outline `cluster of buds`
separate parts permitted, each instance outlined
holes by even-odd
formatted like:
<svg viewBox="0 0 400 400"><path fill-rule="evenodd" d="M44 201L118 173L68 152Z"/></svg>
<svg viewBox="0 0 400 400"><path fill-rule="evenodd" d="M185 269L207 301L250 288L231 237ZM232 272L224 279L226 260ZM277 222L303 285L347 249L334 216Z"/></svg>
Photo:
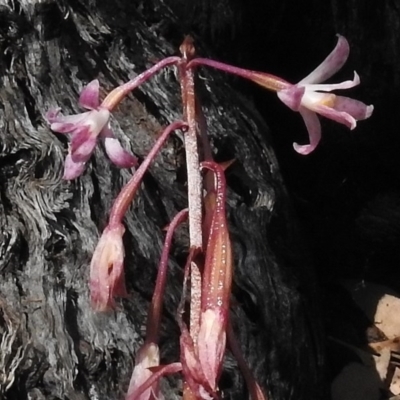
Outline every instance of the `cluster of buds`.
<svg viewBox="0 0 400 400"><path fill-rule="evenodd" d="M298 111L303 118L309 134L310 143L305 145L294 144L294 149L301 154L308 154L315 149L321 138L321 127L317 113L353 129L356 125L356 121L369 118L374 108L356 100L333 94L332 90L352 88L360 83L357 73L352 80L336 84L320 84L342 68L349 54L349 45L344 37L339 36L335 49L313 72L295 85L267 73L246 70L205 58L196 58L193 42L187 37L180 48L181 55L166 58L125 84L115 88L100 104L98 80L93 81L82 91L79 102L89 112L63 117L58 109L48 112L47 118L53 131L71 134L69 149L65 162L64 179L71 180L81 175L100 137L112 162L119 167L128 168L137 166L138 160L123 148L110 129L111 112L128 94L164 67L173 66L177 67L181 88L183 111L183 120L171 123L161 134L149 153L120 192L110 211L108 224L104 230L92 258L89 283L91 303L95 311L106 311L115 308L115 297L127 296L124 277L123 219L142 181L144 175L172 132L179 129L183 132L186 155L188 183L188 208L179 212L168 226L152 300L149 308L146 337L143 345L138 352L126 400L148 400L163 399L159 383L164 375L181 372L183 376L183 400L216 399L220 397L218 385L227 344L237 360L253 400L262 400L267 398L254 378L241 353L229 321L229 309L233 271L233 259L226 210L226 183L224 173L230 162L218 165L213 159L205 130L204 117L195 97L194 70L200 66L209 66L248 79L276 93L279 99L292 110ZM177 311L177 318L181 331L180 343L181 353L179 361L166 365L160 365L159 334L169 255L174 233L184 220L188 220L190 243L185 269L181 301Z"/></svg>

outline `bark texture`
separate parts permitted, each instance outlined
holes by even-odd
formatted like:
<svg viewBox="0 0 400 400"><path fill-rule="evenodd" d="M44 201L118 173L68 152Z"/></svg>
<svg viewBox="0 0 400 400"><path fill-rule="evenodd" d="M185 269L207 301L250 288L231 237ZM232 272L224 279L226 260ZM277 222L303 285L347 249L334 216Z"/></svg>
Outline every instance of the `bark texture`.
<svg viewBox="0 0 400 400"><path fill-rule="evenodd" d="M220 33L227 53L227 37L235 31L248 32L250 19L262 10L271 23L255 32L253 46L260 48L265 32L268 43L285 25L285 15L295 15L296 5L288 1L274 8L255 1L253 9L240 2L197 2L186 10L182 2L111 0L12 0L0 3L0 332L0 392L4 399L122 399L128 385L135 353L142 342L148 303L151 297L164 234L163 229L175 213L186 206L184 155L180 138L173 137L151 168L125 220L126 278L130 298L120 301L117 312L104 315L93 313L88 300L88 266L98 238L107 221L107 214L113 200L132 172L112 167L99 146L82 177L72 183L60 180L68 142L64 136L52 134L43 117L50 108L59 107L67 114L79 112L77 101L81 87L97 77L105 93L144 70L165 56L176 53L184 34L192 28L199 33L196 43L199 54L208 55L222 47L219 41L213 49L210 42ZM268 129L250 100L232 89L226 76L201 69L199 93L206 117L214 153L217 161L236 160L227 173L229 214L235 259L233 322L245 355L271 400L324 399L321 340L314 280L274 154ZM114 114L113 127L123 144L141 159L146 155L162 126L181 117L179 89L174 70L168 69L133 93ZM187 232L183 228L176 240L168 280L161 344L162 361L166 363L177 359L179 330L175 318L182 282L182 265L188 246ZM331 37L336 27L354 26L361 17L356 12L358 1L346 2L332 1L330 24L321 38ZM234 361L228 354L220 386L226 399L243 399L247 396L243 381ZM174 377L164 381L166 399L180 399L180 381ZM248 50L248 64L259 65L263 62ZM323 23L317 8L313 13L317 27ZM187 12L197 24L182 19ZM271 54L283 54L276 44ZM316 44L319 49L327 47L322 39ZM240 49L247 55L243 37ZM369 37L360 35L360 42L365 43ZM396 42L386 44L394 52Z"/></svg>

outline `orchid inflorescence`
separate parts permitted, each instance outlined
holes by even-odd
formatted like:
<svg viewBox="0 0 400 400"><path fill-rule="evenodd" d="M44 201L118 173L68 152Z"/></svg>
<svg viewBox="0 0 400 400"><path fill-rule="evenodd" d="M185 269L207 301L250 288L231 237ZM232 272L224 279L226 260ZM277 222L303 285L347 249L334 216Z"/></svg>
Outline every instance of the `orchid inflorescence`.
<svg viewBox="0 0 400 400"><path fill-rule="evenodd" d="M124 168L137 167L138 160L122 147L110 128L111 113L128 94L163 68L173 66L177 67L180 82L183 108L183 119L172 123L163 131L147 156L118 195L111 209L108 221L91 260L89 286L92 307L97 311L106 311L115 308L115 297L127 297L124 275L123 219L142 181L144 174L173 131L179 130L183 132L187 169L188 191L188 208L179 212L169 224L159 265L155 288L148 314L146 337L143 345L138 352L126 400L148 400L162 399L159 382L164 375L180 372L183 374L183 400L219 398L218 384L227 343L244 375L252 400L267 399L251 372L241 354L229 321L229 309L233 269L233 258L226 214L226 186L224 171L230 163L219 164L213 161L209 142L198 121L203 117L195 96L194 71L200 66L209 66L247 79L277 93L279 99L291 109L300 113L308 130L310 143L305 145L294 144L294 149L301 154L308 154L315 149L321 138L321 127L317 113L353 129L357 121L369 118L374 108L351 98L334 95L331 90L352 88L360 83L357 73L352 80L336 84L320 84L342 68L349 55L349 46L345 37L339 36L337 45L325 60L305 78L295 85L270 74L242 69L209 59L197 58L191 38L187 37L180 48L180 56L167 57L135 78L111 91L100 104L99 99L99 82L95 80L88 84L80 94L79 104L90 111L75 115L62 116L59 109L47 112L47 118L53 131L70 134L71 138L64 170L64 179L70 180L82 175L99 137L104 144L107 155L116 166ZM180 361L166 365L160 365L160 352L158 344L162 306L170 250L174 233L178 226L188 219L190 247L185 268L181 303L178 308L177 318L181 331L180 344L181 352ZM185 317L187 296L189 300L189 318ZM200 154L206 155L202 160Z"/></svg>

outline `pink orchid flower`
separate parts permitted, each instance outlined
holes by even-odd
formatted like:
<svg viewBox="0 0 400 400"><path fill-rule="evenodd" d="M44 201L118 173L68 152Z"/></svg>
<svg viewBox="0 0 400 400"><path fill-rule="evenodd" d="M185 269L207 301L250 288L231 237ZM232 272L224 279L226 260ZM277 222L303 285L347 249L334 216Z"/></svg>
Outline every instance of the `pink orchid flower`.
<svg viewBox="0 0 400 400"><path fill-rule="evenodd" d="M294 148L298 153L306 155L313 151L318 144L321 138L321 126L317 114L319 114L325 117L345 125L351 129L355 129L357 120L364 120L371 116L373 109L373 105L367 105L357 100L329 93L333 90L342 89L348 89L358 85L360 81L359 77L355 71L353 80L350 80L335 84L319 84L328 79L341 69L349 55L349 45L346 39L342 36L338 35L338 41L336 47L320 65L306 77L296 84L280 90L277 94L281 101L291 109L300 113L304 120L309 134L310 144L306 145L300 145L294 142Z"/></svg>
<svg viewBox="0 0 400 400"><path fill-rule="evenodd" d="M341 69L349 55L349 44L343 36L338 35L338 42L335 48L319 66L305 78L294 85L279 77L266 73L243 69L216 61L203 58L194 58L187 67L192 68L203 65L212 67L250 80L272 91L276 92L281 101L291 109L300 113L304 120L310 137L310 145L301 145L294 143L294 148L298 153L306 155L313 151L319 143L321 136L321 127L317 114L343 124L354 130L357 120L363 120L369 118L373 111L373 106L365 104L357 100L329 93L334 90L348 89L358 85L360 81L356 72L353 79L336 84L319 84L328 79Z"/></svg>
<svg viewBox="0 0 400 400"><path fill-rule="evenodd" d="M132 155L123 149L118 139L116 139L110 127L109 121L111 116L110 110L99 103L99 84L98 80L92 80L82 91L79 100L79 105L84 108L90 111L74 115L64 116L60 113L60 109L52 110L47 113L46 116L52 130L61 133L69 133L72 135L68 154L66 158L63 178L67 180L72 180L79 176L83 173L86 163L93 152L99 136L103 140L106 152L111 161L116 165L122 168L128 168L137 164L137 159Z"/></svg>
<svg viewBox="0 0 400 400"><path fill-rule="evenodd" d="M90 278L89 283L91 298L91 303L94 310L99 311L106 311L115 308L114 296L126 297L127 293L125 285L124 270L123 266L124 258L124 248L122 239L125 229L121 223L106 227L98 243L92 258L90 269Z"/></svg>
<svg viewBox="0 0 400 400"><path fill-rule="evenodd" d="M151 386L138 395L137 390L142 385L154 374L149 368L159 367L160 358L158 345L154 343L146 343L139 351L136 357L135 365L129 386L127 395L125 400L164 400L164 397L160 391L159 385L159 381L155 381Z"/></svg>

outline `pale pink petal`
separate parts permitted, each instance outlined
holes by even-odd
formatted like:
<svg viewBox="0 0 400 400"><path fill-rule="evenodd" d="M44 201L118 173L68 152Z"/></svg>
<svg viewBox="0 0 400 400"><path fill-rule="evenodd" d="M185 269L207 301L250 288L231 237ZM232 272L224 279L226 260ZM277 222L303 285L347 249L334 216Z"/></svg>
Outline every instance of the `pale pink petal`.
<svg viewBox="0 0 400 400"><path fill-rule="evenodd" d="M335 121L339 123L343 124L352 130L356 127L356 120L353 116L346 112L342 111L338 111L330 107L325 106L323 105L317 104L312 107L312 110L321 115L327 118Z"/></svg>
<svg viewBox="0 0 400 400"><path fill-rule="evenodd" d="M153 386L164 376L182 371L182 364L178 362L169 364L160 366L161 367L153 367L151 376L139 387L129 394L124 400L137 400L141 399L141 394L145 392L149 388ZM163 400L164 396L158 391L160 397L157 397L153 392L154 396L150 399L155 400Z"/></svg>
<svg viewBox="0 0 400 400"><path fill-rule="evenodd" d="M91 116L88 120L88 124L90 125L90 129L93 134L97 137L100 133L108 124L111 116L110 111L105 108L100 107L99 109L90 112Z"/></svg>
<svg viewBox="0 0 400 400"><path fill-rule="evenodd" d="M157 344L153 343L145 343L142 348L140 348L136 356L135 365L131 378L125 400L150 400L155 398L161 400L165 399L164 398L159 389L159 381L157 381L151 386L136 397L133 397L138 388L142 386L154 373L148 368L153 368L159 366L159 349Z"/></svg>
<svg viewBox="0 0 400 400"><path fill-rule="evenodd" d="M96 78L96 80L91 81L82 91L79 98L79 105L84 108L89 109L94 109L98 107L100 103L99 100L99 82Z"/></svg>
<svg viewBox="0 0 400 400"><path fill-rule="evenodd" d="M336 96L335 94L329 93L317 92L310 90L307 88L301 102L301 106L309 109L312 110L314 109L316 105L321 104L328 106L333 107Z"/></svg>
<svg viewBox="0 0 400 400"><path fill-rule="evenodd" d="M72 180L76 178L82 174L84 170L85 166L84 162L73 162L70 152L65 159L64 168L64 172L63 179L66 180Z"/></svg>
<svg viewBox="0 0 400 400"><path fill-rule="evenodd" d="M371 105L367 105L360 101L346 97L342 96L336 96L334 107L335 111L344 112L350 115L357 120L363 120L368 118L371 116L374 107Z"/></svg>
<svg viewBox="0 0 400 400"><path fill-rule="evenodd" d="M212 388L209 386L203 370L201 366L195 346L186 325L182 322L181 326L180 345L180 354L182 365L182 370L184 378L193 393L199 395L199 392L212 392ZM207 399L211 399L211 397L203 396ZM204 398L199 396L197 397Z"/></svg>
<svg viewBox="0 0 400 400"><path fill-rule="evenodd" d="M304 87L300 87L296 85L292 85L290 88L278 91L277 94L279 99L287 106L294 111L299 111L300 105L301 107L301 102L305 92L306 88Z"/></svg>
<svg viewBox="0 0 400 400"><path fill-rule="evenodd" d="M53 118L48 120L51 124L50 129L56 132L63 133L70 133L74 131L79 125L84 124L90 113L89 111L84 113L76 114L67 116L59 115L54 115Z"/></svg>
<svg viewBox="0 0 400 400"><path fill-rule="evenodd" d="M321 127L319 119L315 112L311 111L304 107L301 107L299 111L305 123L309 136L310 144L306 145L300 145L296 143L293 144L295 151L302 155L306 155L310 153L315 149L319 142L321 138Z"/></svg>
<svg viewBox="0 0 400 400"><path fill-rule="evenodd" d="M115 301L111 294L109 286L109 282L108 267L99 265L99 257L97 253L100 243L99 242L93 255L90 268L90 277L89 281L90 295L90 299L92 308L96 311L104 312L115 308Z"/></svg>
<svg viewBox="0 0 400 400"><path fill-rule="evenodd" d="M306 77L297 84L305 85L303 84L319 83L324 81L328 79L341 69L348 57L350 49L347 40L342 36L338 34L338 41L336 46L334 49L320 65Z"/></svg>
<svg viewBox="0 0 400 400"><path fill-rule="evenodd" d="M122 148L120 141L116 139L111 129L107 126L103 128L100 134L101 138L103 139L106 152L111 161L116 165L121 168L129 168L137 165L137 158Z"/></svg>
<svg viewBox="0 0 400 400"><path fill-rule="evenodd" d="M322 91L329 92L334 90L338 90L347 89L354 87L360 84L360 79L357 73L355 71L353 80L350 80L335 84L314 84L306 85L306 92L307 90L318 91Z"/></svg>
<svg viewBox="0 0 400 400"><path fill-rule="evenodd" d="M93 152L97 142L97 137L93 135L90 131L89 127L83 126L75 131L72 137L71 142L71 146L70 150L72 158L75 162L86 162L90 157Z"/></svg>
<svg viewBox="0 0 400 400"><path fill-rule="evenodd" d="M118 262L116 261L113 265L112 270L110 273L110 290L113 296L118 297L124 297L124 298L128 297L128 293L126 288L125 279L124 268L123 257Z"/></svg>
<svg viewBox="0 0 400 400"><path fill-rule="evenodd" d="M201 316L201 322L198 340L198 355L201 366L206 379L209 386L213 391L217 391L217 383L221 372L223 357L224 357L226 342L226 320L221 309L217 308L213 309L207 309Z"/></svg>
<svg viewBox="0 0 400 400"><path fill-rule="evenodd" d="M122 296L126 294L123 273L124 249L122 238L125 228L121 223L112 227L108 226L105 229L97 245L91 261L90 270L90 276L89 283L92 307L97 311L106 311L115 307L114 296Z"/></svg>

